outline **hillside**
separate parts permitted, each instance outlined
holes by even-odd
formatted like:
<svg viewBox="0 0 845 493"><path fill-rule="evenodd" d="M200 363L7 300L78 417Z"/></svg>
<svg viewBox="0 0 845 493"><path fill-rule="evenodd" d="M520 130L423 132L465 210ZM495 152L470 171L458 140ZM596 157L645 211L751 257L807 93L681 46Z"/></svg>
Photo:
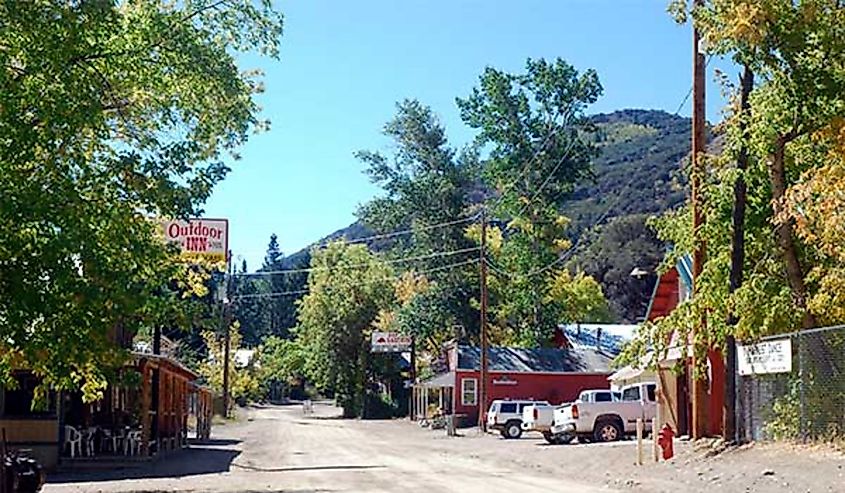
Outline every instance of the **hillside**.
<svg viewBox="0 0 845 493"><path fill-rule="evenodd" d="M607 219L634 214L653 214L677 207L685 201L685 179L681 171L681 162L688 153L690 146L690 120L661 111L649 110L621 110L614 113L594 115L591 120L599 127L597 142L602 152L594 162L595 178L579 185L564 206L564 213L572 220L573 236L577 237L583 230L589 228L601 216L607 212Z"/></svg>
<svg viewBox="0 0 845 493"><path fill-rule="evenodd" d="M595 140L602 152L594 163L594 176L578 185L564 203L563 212L572 220L571 235L574 242L585 233L570 263L592 275L600 281L620 322L634 322L644 313L651 285L648 279L632 279L629 275L634 266L650 271L654 269L662 256L663 247L645 226L646 217L680 206L685 201L686 181L681 170L681 162L688 153L690 144L690 120L658 110L627 109L605 114L593 115L590 120L600 128ZM368 237L374 233L359 221L326 236L317 243L336 238L352 240ZM287 268L301 267L309 261L308 249L304 249L285 258ZM383 244L373 243L370 247L378 251ZM594 227L600 218L602 226Z"/></svg>

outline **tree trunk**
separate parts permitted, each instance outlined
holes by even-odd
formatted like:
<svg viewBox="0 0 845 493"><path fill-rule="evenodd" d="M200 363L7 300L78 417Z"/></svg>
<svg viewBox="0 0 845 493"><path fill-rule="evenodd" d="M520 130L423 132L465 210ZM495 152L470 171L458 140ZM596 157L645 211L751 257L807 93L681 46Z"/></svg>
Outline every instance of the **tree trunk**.
<svg viewBox="0 0 845 493"><path fill-rule="evenodd" d="M799 308L803 310L802 328L807 329L815 326L815 317L807 310L806 297L806 287L804 281L804 273L802 269L793 237L792 219L786 219L775 227L778 243L782 251L783 259L785 263L788 281L795 301ZM783 200L786 190L785 153L785 148L788 141L787 137L781 135L777 140L775 150L771 157L770 169L774 215L779 216L783 208Z"/></svg>
<svg viewBox="0 0 845 493"><path fill-rule="evenodd" d="M750 110L749 96L753 88L753 73L748 65L745 65L741 81L740 106L741 110L740 131L742 140L737 160L737 168L740 173L734 185L734 201L732 215L733 228L729 292L733 293L742 286L743 279L744 249L744 226L747 195L746 183L744 173L747 169L749 160L747 120ZM726 362L726 378L724 410L724 431L726 440L736 442L740 440L740 435L738 425L739 421L736 407L737 371L737 354L735 334L731 329L726 338L725 358ZM735 327L738 322L738 315L734 312L730 312L728 324Z"/></svg>

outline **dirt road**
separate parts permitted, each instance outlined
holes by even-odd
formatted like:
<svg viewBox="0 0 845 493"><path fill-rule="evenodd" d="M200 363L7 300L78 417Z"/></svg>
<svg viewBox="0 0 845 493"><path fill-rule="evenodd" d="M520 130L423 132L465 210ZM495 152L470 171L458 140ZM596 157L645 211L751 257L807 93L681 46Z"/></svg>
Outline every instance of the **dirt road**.
<svg viewBox="0 0 845 493"><path fill-rule="evenodd" d="M671 461L635 466L635 443L631 440L606 444L549 446L536 434L517 440L506 440L494 435L481 435L475 430L462 431L462 437L446 437L444 432L423 429L405 420L367 421L336 419L337 409L327 406L315 406L316 415L304 417L299 406L242 409L239 422L214 428L214 442L171 455L143 468L105 470L94 473L50 476L45 493L232 492L311 492L486 493L629 491L655 493L673 493L678 491L734 493L836 493L845 491L845 454L830 447L777 444L753 445L723 450L713 447L718 442L676 442L677 456Z"/></svg>
<svg viewBox="0 0 845 493"><path fill-rule="evenodd" d="M250 410L242 422L216 428L214 444L185 451L143 468L110 470L84 474L52 476L45 488L45 493L95 492L403 492L513 493L518 492L579 492L612 491L603 484L595 486L568 481L557 475L521 467L515 463L484 457L478 447L497 438L480 437L481 441L449 438L415 426L406 421L378 422L332 419L328 406L317 406L317 416L305 418L299 407L270 407Z"/></svg>

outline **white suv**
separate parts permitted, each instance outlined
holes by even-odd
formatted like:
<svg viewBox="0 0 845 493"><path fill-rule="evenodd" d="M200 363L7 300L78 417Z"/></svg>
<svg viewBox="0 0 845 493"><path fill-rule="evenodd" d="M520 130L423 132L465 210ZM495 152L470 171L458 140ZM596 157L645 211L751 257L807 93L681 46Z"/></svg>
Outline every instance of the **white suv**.
<svg viewBox="0 0 845 493"><path fill-rule="evenodd" d="M494 400L491 405L487 413L487 428L499 431L503 437L510 439L515 439L520 437L522 433L522 415L525 407L533 405L551 405L546 401L522 400Z"/></svg>

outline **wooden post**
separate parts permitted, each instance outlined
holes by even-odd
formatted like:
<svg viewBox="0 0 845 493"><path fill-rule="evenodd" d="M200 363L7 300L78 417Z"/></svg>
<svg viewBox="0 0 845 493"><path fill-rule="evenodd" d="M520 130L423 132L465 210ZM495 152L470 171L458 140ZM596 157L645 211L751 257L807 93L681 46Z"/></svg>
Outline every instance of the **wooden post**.
<svg viewBox="0 0 845 493"><path fill-rule="evenodd" d="M223 418L229 418L230 396L230 347L231 343L230 338L230 330L231 306L232 252L229 251L227 257L228 274L226 278L226 299L224 303L223 311L224 327L224 358L223 371Z"/></svg>
<svg viewBox="0 0 845 493"><path fill-rule="evenodd" d="M159 397L156 412L157 432L156 437L157 453L161 453L164 449L165 435L166 431L165 412L166 409L165 404L166 393L165 389L166 381L166 376L162 370L162 365L158 361L158 370L159 374L158 387Z"/></svg>
<svg viewBox="0 0 845 493"><path fill-rule="evenodd" d="M652 436L652 444L653 462L659 462L659 448L657 439L659 430L658 421L656 418L652 420L651 438Z"/></svg>
<svg viewBox="0 0 845 493"><path fill-rule="evenodd" d="M705 173L704 158L706 139L705 74L705 58L700 49L700 33L693 22L693 101L692 124L691 181L691 203L693 215L693 262L692 271L694 296L699 293L700 277L706 256L706 246L702 235L705 219L703 211L702 180ZM703 353L705 360L707 351L698 347L700 335L706 331L706 320L702 319L693 334L693 370L692 401L693 439L705 437L707 428L706 379L697 369L704 365L699 359ZM699 6L703 4L703 0L695 0L694 5Z"/></svg>
<svg viewBox="0 0 845 493"><path fill-rule="evenodd" d="M412 336L411 340L410 355L410 359L409 378L411 382L411 387L412 389L410 402L409 415L411 422L415 419L413 402L416 386L416 338Z"/></svg>
<svg viewBox="0 0 845 493"><path fill-rule="evenodd" d="M151 425L152 425L150 412L152 411L151 406L151 393L151 379L152 377L149 366L146 362L141 362L142 390L141 399L142 403L141 407L142 411L141 421L142 431L142 444L141 442L142 455L149 455L150 451Z"/></svg>
<svg viewBox="0 0 845 493"><path fill-rule="evenodd" d="M637 454L637 465L643 466L643 439L644 425L643 418L637 418L636 423Z"/></svg>
<svg viewBox="0 0 845 493"><path fill-rule="evenodd" d="M0 493L13 493L11 492L7 492L7 485L5 465L5 460L7 451L6 448L6 431L3 427L0 431Z"/></svg>
<svg viewBox="0 0 845 493"><path fill-rule="evenodd" d="M487 315L487 266L485 257L486 243L486 210L482 207L481 216L480 263L480 376L478 384L478 399L476 403L478 407L478 424L482 432L486 432L486 422L484 418L484 413L487 408L487 385L488 363Z"/></svg>

